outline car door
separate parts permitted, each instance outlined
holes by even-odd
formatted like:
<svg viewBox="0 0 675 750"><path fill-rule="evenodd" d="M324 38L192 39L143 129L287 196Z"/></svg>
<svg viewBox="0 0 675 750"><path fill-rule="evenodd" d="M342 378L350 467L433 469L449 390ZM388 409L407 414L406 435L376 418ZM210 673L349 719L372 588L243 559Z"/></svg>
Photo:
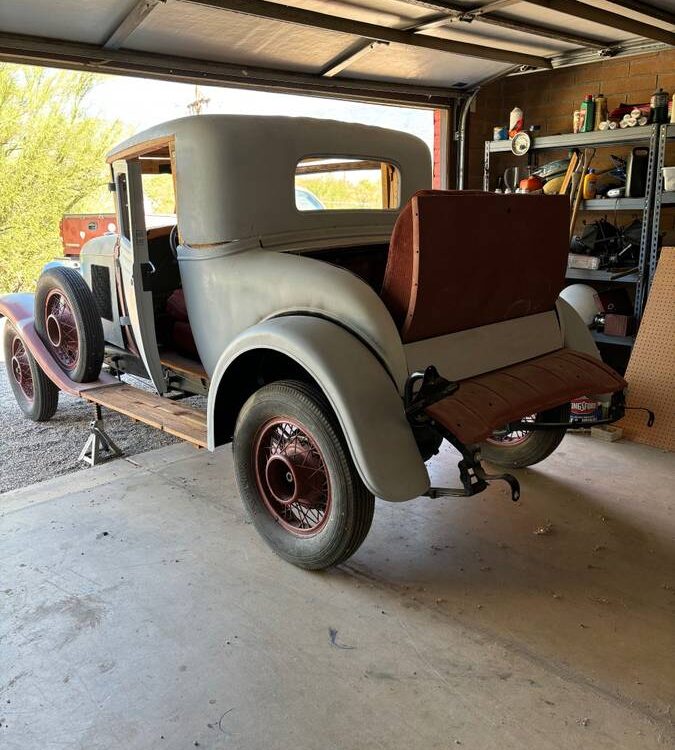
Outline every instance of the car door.
<svg viewBox="0 0 675 750"><path fill-rule="evenodd" d="M140 159L131 159L113 162L113 172L120 224L119 261L123 292L125 297L131 334L149 376L159 393L165 393L167 389L157 344L152 294L147 288L147 282L154 270L150 262L145 222Z"/></svg>

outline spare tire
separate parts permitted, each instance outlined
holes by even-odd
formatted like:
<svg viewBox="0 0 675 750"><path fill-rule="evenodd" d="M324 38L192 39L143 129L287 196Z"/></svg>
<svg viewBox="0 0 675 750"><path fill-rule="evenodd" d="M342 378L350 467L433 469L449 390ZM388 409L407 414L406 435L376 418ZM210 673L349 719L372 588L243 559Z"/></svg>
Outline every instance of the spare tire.
<svg viewBox="0 0 675 750"><path fill-rule="evenodd" d="M102 323L93 294L81 275L73 269L57 266L45 270L38 280L35 298L35 330L59 366L70 379L76 382L91 382L98 378L103 363L104 341Z"/></svg>

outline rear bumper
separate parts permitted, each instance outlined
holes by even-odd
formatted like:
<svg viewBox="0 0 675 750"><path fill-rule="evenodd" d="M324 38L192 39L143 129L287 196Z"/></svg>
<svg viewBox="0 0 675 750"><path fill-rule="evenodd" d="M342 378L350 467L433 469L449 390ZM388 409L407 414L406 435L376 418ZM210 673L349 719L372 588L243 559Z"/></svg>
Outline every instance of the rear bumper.
<svg viewBox="0 0 675 750"><path fill-rule="evenodd" d="M550 409L580 397L620 393L627 385L625 380L601 361L587 354L569 349L561 349L554 352L486 374L460 381L459 386L454 393L426 407L426 414L465 445L469 445L482 442L496 430L519 424L523 417ZM589 425L570 422L547 427L551 429L562 427L574 428ZM607 416L610 422L620 418L617 410L620 399L615 399L615 412Z"/></svg>

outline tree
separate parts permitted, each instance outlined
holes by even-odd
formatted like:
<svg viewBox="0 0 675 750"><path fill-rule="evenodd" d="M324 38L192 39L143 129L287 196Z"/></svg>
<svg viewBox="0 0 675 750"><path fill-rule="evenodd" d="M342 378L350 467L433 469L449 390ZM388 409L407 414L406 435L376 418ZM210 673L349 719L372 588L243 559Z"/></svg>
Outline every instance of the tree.
<svg viewBox="0 0 675 750"><path fill-rule="evenodd" d="M376 209L382 207L382 188L379 180L371 179L361 179L357 181L352 181L341 178L336 173L313 176L300 176L296 178L296 184L309 190L320 200L327 209Z"/></svg>
<svg viewBox="0 0 675 750"><path fill-rule="evenodd" d="M59 225L62 214L79 210L88 199L99 195L110 178L104 155L122 136L121 123L103 121L86 113L85 99L98 79L95 75L0 64L0 293L32 289L43 263L62 254Z"/></svg>

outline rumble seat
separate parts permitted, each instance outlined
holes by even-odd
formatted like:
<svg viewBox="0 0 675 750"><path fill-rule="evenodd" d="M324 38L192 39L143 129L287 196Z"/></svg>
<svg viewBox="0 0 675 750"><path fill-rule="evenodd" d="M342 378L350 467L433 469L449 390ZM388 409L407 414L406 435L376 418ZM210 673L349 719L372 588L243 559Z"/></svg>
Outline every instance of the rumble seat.
<svg viewBox="0 0 675 750"><path fill-rule="evenodd" d="M399 328L404 344L552 310L563 286L568 252L569 201L566 197L505 195L474 191L420 191L401 210L392 234L381 296Z"/></svg>
<svg viewBox="0 0 675 750"><path fill-rule="evenodd" d="M392 235L381 297L398 325L409 361L425 358L411 369L437 364L442 374L460 383L458 391L427 409L428 414L466 444L477 443L505 424L568 402L580 396L610 393L624 389L626 382L608 366L593 356L565 348L556 316L556 300L564 285L568 248L569 202L566 197L510 195L506 196L474 191L423 191L416 194L400 213Z"/></svg>

